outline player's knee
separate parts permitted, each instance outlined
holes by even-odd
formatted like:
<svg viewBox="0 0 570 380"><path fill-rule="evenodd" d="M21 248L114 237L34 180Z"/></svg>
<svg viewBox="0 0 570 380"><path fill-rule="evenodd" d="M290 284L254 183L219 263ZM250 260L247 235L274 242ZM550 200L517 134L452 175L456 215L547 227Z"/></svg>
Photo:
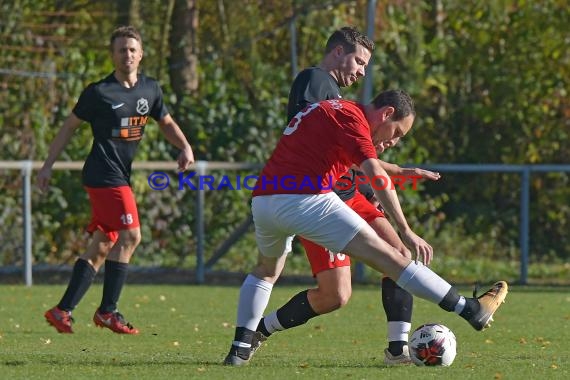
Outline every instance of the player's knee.
<svg viewBox="0 0 570 380"><path fill-rule="evenodd" d="M280 257L270 257L259 254L257 264L252 272L255 276L271 283L275 283L277 279L281 273L284 267L287 256L283 255Z"/></svg>
<svg viewBox="0 0 570 380"><path fill-rule="evenodd" d="M351 292L343 292L338 295L338 308L345 307L343 306L347 305L349 300L351 296Z"/></svg>
<svg viewBox="0 0 570 380"><path fill-rule="evenodd" d="M114 242L112 241L106 241L104 242L99 242L97 246L97 250L98 256L106 257L107 255L110 251L114 244Z"/></svg>
<svg viewBox="0 0 570 380"><path fill-rule="evenodd" d="M132 229L121 231L119 235L119 240L116 242L126 248L133 249L137 247L141 241L142 236L141 235L140 229L136 228L137 229Z"/></svg>
<svg viewBox="0 0 570 380"><path fill-rule="evenodd" d="M91 244L89 246L86 252L79 257L89 262L97 269L103 263L110 252L114 244L114 242L110 240L106 241L95 241Z"/></svg>
<svg viewBox="0 0 570 380"><path fill-rule="evenodd" d="M275 283L278 277L279 277L280 271L276 268L259 265L251 272L255 275L255 276L266 281L271 283Z"/></svg>
<svg viewBox="0 0 570 380"><path fill-rule="evenodd" d="M331 311L338 309L345 306L348 302L351 296L351 289L335 289L334 291L330 291L326 293L325 299L327 300L327 304Z"/></svg>

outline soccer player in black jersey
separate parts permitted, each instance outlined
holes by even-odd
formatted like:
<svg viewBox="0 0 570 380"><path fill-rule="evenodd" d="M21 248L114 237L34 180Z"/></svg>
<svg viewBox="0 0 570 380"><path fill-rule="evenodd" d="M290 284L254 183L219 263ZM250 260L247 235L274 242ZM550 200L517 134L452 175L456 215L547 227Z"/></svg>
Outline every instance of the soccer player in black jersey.
<svg viewBox="0 0 570 380"><path fill-rule="evenodd" d="M98 82L89 84L83 91L78 101L50 146L48 156L38 174L38 185L42 191L47 190L54 162L70 140L75 130L84 122L90 123L93 136L93 145L85 161L82 173L82 182L88 194L92 212L92 219L86 230L92 234L92 239L85 252L77 259L67 288L60 302L45 313L46 320L61 333L73 333L71 313L88 290L98 270L105 264L103 293L101 303L92 318L96 326L105 327L118 334L138 334L139 330L132 326L117 309L117 303L126 280L129 260L141 239L141 234L137 207L130 183L131 165L138 146L150 117L157 121L162 132L168 141L181 150L177 159L179 171L186 170L194 161L193 151L186 138L164 104L162 91L157 81L137 72L143 56L142 40L138 31L129 25L115 29L110 38L110 49L115 71Z"/></svg>
<svg viewBox="0 0 570 380"><path fill-rule="evenodd" d="M329 251L325 248L300 237L317 283L317 288L302 291L277 310L266 315L261 321L254 335L251 349L253 353L271 333L305 324L310 318L333 311L343 306L348 302L352 291L351 282L350 259L348 255ZM334 32L327 41L324 57L319 66L307 68L299 73L295 79L290 90L287 113L288 121L309 104L325 100L342 98L340 88L350 86L365 74L365 70L374 48L374 43L364 35L353 28L345 27ZM410 329L413 303L413 297L388 277L382 279L382 303L388 320L388 348L384 350L386 364L411 363L407 347L408 333ZM368 222L381 237L406 257L412 256L382 212L378 210L371 187L360 187L360 192L356 190L355 177L358 173L353 170L343 177L344 185L335 187L335 193ZM433 180L439 179L439 174L421 169L406 169L394 164L380 161L384 169L391 175L414 175ZM236 364L230 355L225 364Z"/></svg>

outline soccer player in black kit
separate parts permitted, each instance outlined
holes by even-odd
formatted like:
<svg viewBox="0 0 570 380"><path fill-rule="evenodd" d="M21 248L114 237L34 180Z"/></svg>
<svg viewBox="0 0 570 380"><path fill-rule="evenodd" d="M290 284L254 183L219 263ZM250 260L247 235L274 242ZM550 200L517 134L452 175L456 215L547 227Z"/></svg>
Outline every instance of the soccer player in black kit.
<svg viewBox="0 0 570 380"><path fill-rule="evenodd" d="M350 257L341 253L330 252L323 247L300 237L318 284L316 288L302 291L277 310L266 315L261 321L253 337L251 350L253 354L267 337L274 332L295 327L306 323L310 318L333 311L345 305L351 296L351 288ZM307 105L325 100L342 98L340 88L350 86L365 74L365 70L374 48L374 43L354 28L344 27L334 32L327 41L324 58L318 66L305 69L296 76L289 94L287 116L289 121ZM382 282L382 302L388 322L387 334L389 347L384 350L384 362L388 365L412 363L407 348L408 333L410 329L413 304L413 297L388 277L383 277ZM412 256L382 212L377 209L378 203L373 199L374 195L370 186L359 186L360 191L356 191L355 177L359 173L352 169L344 177L343 185L338 184L335 188L337 195L370 224L381 237L405 256ZM440 179L438 173L416 168L402 168L397 165L380 161L384 169L391 175L412 175L433 180ZM241 364L232 362L232 357L228 356L226 364Z"/></svg>
<svg viewBox="0 0 570 380"><path fill-rule="evenodd" d="M93 145L82 170L82 181L90 200L92 215L87 231L92 234L92 239L85 252L77 259L67 288L60 302L44 314L47 321L61 333L73 333L71 313L86 293L101 265L105 265L102 301L92 317L96 326L108 328L118 334L138 334L139 330L131 325L117 309L117 303L126 280L129 260L141 239L141 234L137 206L130 184L131 165L138 146L150 117L157 121L165 139L181 150L177 159L179 171L186 170L194 161L193 151L186 138L164 104L162 91L157 81L137 72L143 56L142 40L139 32L134 27L124 26L116 29L110 37L110 47L114 68L112 73L98 82L89 84L83 91L78 101L50 146L48 156L38 174L38 185L43 192L47 190L54 162L70 140L75 130L84 122L90 123L93 136Z"/></svg>

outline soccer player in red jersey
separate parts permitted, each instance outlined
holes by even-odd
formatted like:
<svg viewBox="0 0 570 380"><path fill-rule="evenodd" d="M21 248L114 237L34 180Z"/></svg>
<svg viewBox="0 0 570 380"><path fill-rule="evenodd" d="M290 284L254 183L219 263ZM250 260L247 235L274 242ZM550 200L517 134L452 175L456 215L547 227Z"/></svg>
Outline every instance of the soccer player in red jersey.
<svg viewBox="0 0 570 380"><path fill-rule="evenodd" d="M399 90L381 92L371 103L365 105L343 100L330 100L312 104L296 115L285 129L276 147L261 173L253 194L252 207L257 245L259 249L258 264L243 282L240 293L235 334L230 350L224 361L225 365L244 365L250 360L253 337L269 300L272 288L283 268L294 235L299 235L334 252L343 252L365 263L372 268L389 276L402 288L413 295L437 304L444 310L457 313L478 330L488 327L495 312L506 297L508 285L500 280L479 298L469 298L460 295L456 289L426 266L403 255L383 239L357 214L331 190L336 180L354 165L360 168L372 184L376 184L376 178L388 178L377 157L387 146L391 146L410 131L415 118L414 104L408 94ZM433 248L411 229L403 213L395 190L390 186L373 186L374 194L398 228L403 241L422 262L429 262L433 254ZM291 186L290 183L312 183L316 186ZM286 177L290 180L286 187L281 180ZM297 312L291 319L303 315Z"/></svg>
<svg viewBox="0 0 570 380"><path fill-rule="evenodd" d="M301 292L275 311L268 313L261 321L254 336L252 353L274 332L295 327L316 316L328 313L346 305L352 293L351 261L349 256L338 252L332 252L319 245L300 237L317 283L316 287ZM324 57L318 66L306 68L297 75L291 87L288 103L288 120L293 119L295 115L309 104L330 99L341 99L341 87L348 87L365 75L365 69L375 48L373 42L354 28L344 27L332 33L326 44ZM381 299L387 321L387 332L388 346L384 351L384 362L390 365L411 363L407 344L411 323L413 304L413 297L399 286L390 277L383 277L381 284ZM362 173L350 169L333 188L334 192L365 220L385 241L394 247L403 255L411 258L411 253L405 246L392 226L378 206L370 186L356 186L356 180ZM383 168L391 175L412 175L433 180L438 180L440 174L417 168L403 168L391 163L379 161ZM296 318L289 317L298 314ZM320 149L316 145L313 149Z"/></svg>
<svg viewBox="0 0 570 380"><path fill-rule="evenodd" d="M73 333L71 313L86 293L100 267L105 264L103 294L101 302L93 317L94 325L111 329L114 333L127 334L138 334L139 330L126 321L116 307L126 279L129 261L141 239L141 234L137 206L130 182L131 165L139 143L143 136L149 117L155 119L167 140L181 150L177 160L179 170L184 170L195 161L192 148L164 104L162 91L157 81L137 72L143 56L142 38L134 27L118 27L112 34L110 40L110 49L115 71L98 82L89 84L83 91L76 105L51 144L48 156L38 174L38 185L42 191L46 191L51 177L53 164L70 140L75 130L84 122L90 123L93 136L93 145L83 167L82 180L91 204L92 218L87 230L92 234L92 239L86 250L76 261L67 289L59 303L45 313L46 320L61 333Z"/></svg>

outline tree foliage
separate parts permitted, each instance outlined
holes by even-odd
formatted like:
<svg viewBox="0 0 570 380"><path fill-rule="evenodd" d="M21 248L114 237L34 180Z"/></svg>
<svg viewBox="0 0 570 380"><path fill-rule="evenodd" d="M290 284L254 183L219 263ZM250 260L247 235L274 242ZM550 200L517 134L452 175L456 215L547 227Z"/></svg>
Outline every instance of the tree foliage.
<svg viewBox="0 0 570 380"><path fill-rule="evenodd" d="M114 27L129 21L141 30L145 49L142 70L162 83L168 106L190 140L198 160L263 162L272 150L285 124L285 107L294 69L291 58L291 25L296 28L298 69L319 63L326 37L336 28L349 24L366 31L367 1L330 1L225 0L71 1L17 0L0 4L4 17L0 24L0 117L2 160L44 160L49 144L82 90L88 84L113 70L108 54L108 39ZM373 67L374 89L402 87L415 97L418 109L416 127L404 143L383 158L403 164L442 163L490 163L523 164L570 162L570 103L568 94L570 71L567 27L570 19L566 0L502 0L493 2L428 0L409 2L385 0L377 2ZM405 192L405 209L422 233L433 238L435 246L452 255L457 246L491 255L517 254L519 179L509 174L482 175L448 175L438 184L424 184L420 193ZM147 172L138 172L134 184L143 219L143 242L136 255L140 264L193 266L195 192L187 191L155 192L146 187ZM55 172L52 190L46 195L34 193L34 254L37 262L58 263L68 261L83 250L85 240L81 230L89 219L88 206L77 172ZM566 257L570 255L567 233L570 216L568 174L549 174L532 176L532 228L541 231L531 239L533 258ZM207 192L207 252L211 252L248 215L250 194L241 191ZM4 264L17 261L22 248L13 231L22 222L19 209L20 173L5 170L0 178L4 211L0 215ZM171 160L175 153L153 126L148 128L136 160ZM92 142L88 125L76 133L60 160L83 160ZM221 263L231 268L247 266L253 259L254 247L249 236ZM358 99L362 83L345 90L347 98Z"/></svg>

